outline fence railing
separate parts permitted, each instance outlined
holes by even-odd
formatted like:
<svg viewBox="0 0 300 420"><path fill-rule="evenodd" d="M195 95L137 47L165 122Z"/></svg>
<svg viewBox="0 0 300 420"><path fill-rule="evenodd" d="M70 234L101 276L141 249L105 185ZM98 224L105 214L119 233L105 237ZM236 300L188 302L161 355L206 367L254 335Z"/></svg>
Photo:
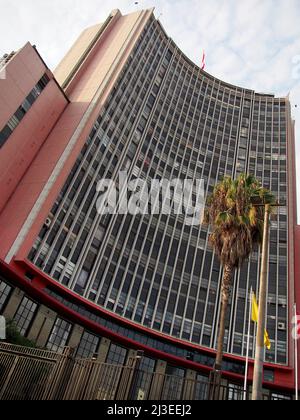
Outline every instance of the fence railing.
<svg viewBox="0 0 300 420"><path fill-rule="evenodd" d="M184 400L188 401L212 399L212 393L208 381L201 381L157 373L140 370L140 358L130 358L126 366L104 364L95 359L80 359L73 357L71 349L67 348L60 354L44 350L32 349L0 343L0 400L95 400L122 401L126 400L177 401ZM245 395L242 388L238 386L221 385L214 392L214 399L221 400L243 400ZM266 395L264 399L272 399L270 395ZM251 399L249 394L246 399Z"/></svg>

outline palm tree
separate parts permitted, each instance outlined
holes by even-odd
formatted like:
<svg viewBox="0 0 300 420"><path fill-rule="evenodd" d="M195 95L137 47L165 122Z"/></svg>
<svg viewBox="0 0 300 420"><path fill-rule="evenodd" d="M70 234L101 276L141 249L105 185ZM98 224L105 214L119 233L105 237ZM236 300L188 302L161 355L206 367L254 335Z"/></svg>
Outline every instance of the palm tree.
<svg viewBox="0 0 300 420"><path fill-rule="evenodd" d="M205 222L211 227L210 242L223 268L223 275L221 293L221 309L219 327L217 354L215 367L215 371L222 371L224 341L227 313L232 284L232 280L235 269L239 268L249 257L255 245L261 244L263 235L264 215L264 204L275 204L275 198L269 190L263 188L260 182L253 177L242 173L237 180L233 180L229 177L225 177L215 188L208 200L205 215Z"/></svg>

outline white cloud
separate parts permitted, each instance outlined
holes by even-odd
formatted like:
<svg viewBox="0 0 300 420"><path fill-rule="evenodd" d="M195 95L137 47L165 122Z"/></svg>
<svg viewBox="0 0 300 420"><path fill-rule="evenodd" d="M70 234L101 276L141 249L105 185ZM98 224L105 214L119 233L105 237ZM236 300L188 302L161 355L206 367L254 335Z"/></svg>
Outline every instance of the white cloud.
<svg viewBox="0 0 300 420"><path fill-rule="evenodd" d="M203 47L207 54L207 71L228 82L263 92L268 92L283 96L290 92L293 104L298 103L299 108L292 108L297 122L300 121L300 78L292 77L297 75L293 59L300 54L300 0L209 0L140 0L139 7L146 8L155 6L157 16L163 13L160 19L168 33L185 53L195 62L200 63ZM1 47L0 54L17 49L24 45L28 40L36 45L50 68L54 68L81 32L86 27L104 20L113 8L119 8L125 14L137 9L134 0L88 0L84 2L80 0L53 0L49 2L42 0L1 0L0 31ZM297 135L297 158L300 171L300 131L296 127Z"/></svg>

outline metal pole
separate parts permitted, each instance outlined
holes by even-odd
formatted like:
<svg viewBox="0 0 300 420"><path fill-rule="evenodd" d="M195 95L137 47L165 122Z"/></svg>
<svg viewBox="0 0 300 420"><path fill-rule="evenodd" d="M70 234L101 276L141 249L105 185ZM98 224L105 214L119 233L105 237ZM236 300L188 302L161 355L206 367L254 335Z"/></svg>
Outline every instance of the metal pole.
<svg viewBox="0 0 300 420"><path fill-rule="evenodd" d="M247 392L248 378L249 364L250 344L251 321L252 313L252 301L253 295L252 286L251 288L250 294L249 311L248 330L247 346L246 365L245 372L244 391L244 401L248 400L247 399Z"/></svg>
<svg viewBox="0 0 300 420"><path fill-rule="evenodd" d="M255 359L253 389L252 401L262 400L263 375L264 353L265 348L264 343L264 336L266 324L266 314L267 292L267 285L268 281L267 276L268 272L269 248L269 235L270 213L270 205L265 205L265 212L264 229L262 251L262 261L260 282L259 305L259 315L258 320L257 335Z"/></svg>
<svg viewBox="0 0 300 420"><path fill-rule="evenodd" d="M297 313L297 308L295 303L294 307L295 317L295 321L296 325L295 326L295 392L295 396L297 402L299 399L299 392L298 373L298 332Z"/></svg>

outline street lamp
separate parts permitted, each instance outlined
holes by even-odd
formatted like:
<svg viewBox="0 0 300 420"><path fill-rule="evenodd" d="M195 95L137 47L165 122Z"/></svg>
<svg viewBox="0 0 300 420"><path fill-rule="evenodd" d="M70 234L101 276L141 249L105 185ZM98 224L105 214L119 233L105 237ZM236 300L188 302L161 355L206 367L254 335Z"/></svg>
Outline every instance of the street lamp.
<svg viewBox="0 0 300 420"><path fill-rule="evenodd" d="M260 207L265 207L264 228L262 250L262 261L260 279L259 304L259 312L257 330L256 347L255 358L254 373L252 399L253 401L262 400L263 394L263 375L264 353L265 345L264 341L266 322L266 314L267 292L268 280L267 276L268 272L269 252L270 219L271 207L285 207L285 205L277 204L264 204L255 206Z"/></svg>

